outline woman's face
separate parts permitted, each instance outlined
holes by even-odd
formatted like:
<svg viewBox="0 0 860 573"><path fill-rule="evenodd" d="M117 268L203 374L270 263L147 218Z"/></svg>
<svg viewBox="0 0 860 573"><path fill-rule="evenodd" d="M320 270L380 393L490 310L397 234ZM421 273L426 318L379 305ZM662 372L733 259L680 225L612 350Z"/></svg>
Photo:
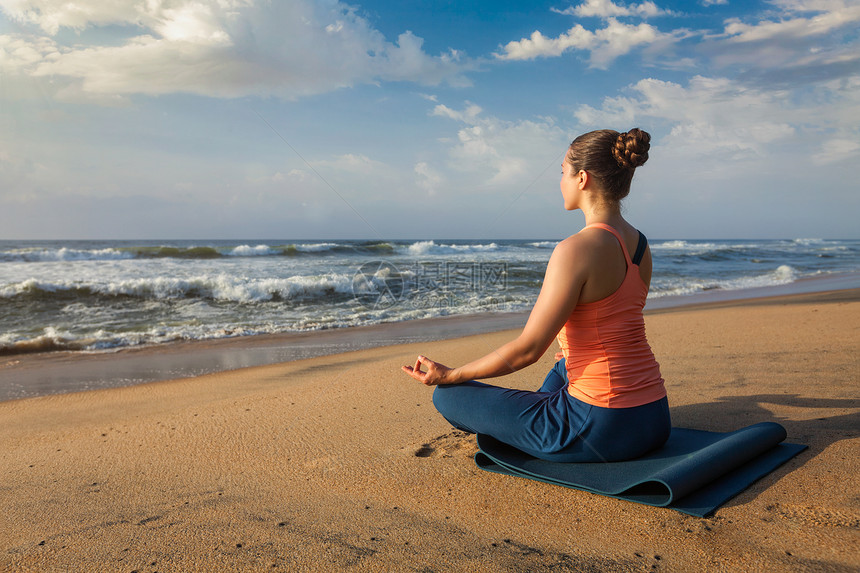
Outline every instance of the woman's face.
<svg viewBox="0 0 860 573"><path fill-rule="evenodd" d="M564 208L567 210L576 210L579 206L579 184L578 171L574 171L573 165L568 160L566 155L562 165L562 174L560 184L560 188L564 201Z"/></svg>

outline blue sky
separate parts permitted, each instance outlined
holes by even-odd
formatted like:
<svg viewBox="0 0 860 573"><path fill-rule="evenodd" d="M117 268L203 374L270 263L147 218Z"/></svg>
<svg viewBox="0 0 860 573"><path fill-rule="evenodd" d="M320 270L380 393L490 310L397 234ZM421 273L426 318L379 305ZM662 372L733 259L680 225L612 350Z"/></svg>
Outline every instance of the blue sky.
<svg viewBox="0 0 860 573"><path fill-rule="evenodd" d="M562 238L581 228L582 214L564 212L558 188L561 156L572 138L591 129L641 127L653 134L651 160L638 171L625 208L629 220L653 238L860 238L860 2L855 0L675 1L628 3L597 0L551 2L335 1L189 0L106 1L0 0L0 238L193 238L548 238Z"/></svg>

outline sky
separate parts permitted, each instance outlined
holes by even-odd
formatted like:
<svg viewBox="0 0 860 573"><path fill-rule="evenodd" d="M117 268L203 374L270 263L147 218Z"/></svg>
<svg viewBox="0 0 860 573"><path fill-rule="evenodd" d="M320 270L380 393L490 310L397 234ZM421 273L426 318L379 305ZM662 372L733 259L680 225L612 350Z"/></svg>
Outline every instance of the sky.
<svg viewBox="0 0 860 573"><path fill-rule="evenodd" d="M572 138L589 130L642 128L653 135L649 162L637 170L623 214L652 239L860 238L860 0L727 0L616 2L609 0L508 1L374 0L345 3L328 0L0 0L0 239L560 239L581 229L583 214L564 211L558 185L563 155Z"/></svg>

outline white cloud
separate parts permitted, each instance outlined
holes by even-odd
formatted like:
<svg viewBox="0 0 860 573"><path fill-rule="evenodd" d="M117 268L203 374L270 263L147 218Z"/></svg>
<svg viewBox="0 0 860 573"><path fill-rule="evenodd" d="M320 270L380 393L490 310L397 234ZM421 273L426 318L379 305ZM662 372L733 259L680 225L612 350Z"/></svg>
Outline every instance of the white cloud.
<svg viewBox="0 0 860 573"><path fill-rule="evenodd" d="M640 102L632 98L621 96L615 97L609 96L604 98L601 108L595 108L584 103L578 107L574 114L582 125L594 127L600 125L632 125L637 119L637 115L641 115Z"/></svg>
<svg viewBox="0 0 860 573"><path fill-rule="evenodd" d="M793 84L814 82L851 73L860 61L856 30L860 21L860 4L838 0L771 0L775 9L766 12L766 16L735 18L724 20L722 31L714 33L678 28L665 32L647 23L632 24L620 22L618 18L675 15L651 2L625 5L606 0L590 0L556 13L584 17L600 17L606 22L601 29L589 29L578 23L558 36L546 36L538 29L528 37L506 43L495 55L502 60L528 60L558 56L573 51L586 52L592 68L607 69L618 57L638 51L661 55L661 64L670 69L691 69L696 61L689 56L679 58L671 56L671 48L686 39L699 38L694 54L707 56L711 64L723 67L740 65L747 69L749 80L762 84Z"/></svg>
<svg viewBox="0 0 860 573"><path fill-rule="evenodd" d="M338 2L318 3L305 0L290 2L265 2L261 0L193 0L151 1L143 3L85 1L74 3L58 3L47 0L0 0L0 10L23 24L36 25L51 36L64 27L79 31L79 41L73 45L59 45L50 38L33 34L0 37L0 65L31 76L49 78L68 93L109 95L187 93L216 97L238 97L246 95L271 95L294 98L359 84L383 81L411 81L427 85L448 82L457 85L468 83L461 73L474 64L461 61L461 55L454 50L433 57L422 51L423 40L406 30L392 43L351 8ZM89 28L118 24L118 33L137 34L108 44L88 39L97 37Z"/></svg>
<svg viewBox="0 0 860 573"><path fill-rule="evenodd" d="M414 167L414 172L416 175L416 184L419 188L424 189L430 196L435 195L437 191L442 184L444 179L440 173L431 167L425 162L417 162Z"/></svg>
<svg viewBox="0 0 860 573"><path fill-rule="evenodd" d="M647 120L660 120L668 122L671 130L663 142L667 145L674 145L692 155L706 155L718 153L733 159L743 159L766 153L767 144L794 136L796 129L792 124L790 109L783 93L765 92L749 88L727 79L697 76L691 79L687 87L675 83L651 79L641 80L630 88L638 97L607 98L601 110L582 105L576 113L578 119L588 125L628 125Z"/></svg>
<svg viewBox="0 0 860 573"><path fill-rule="evenodd" d="M0 35L0 68L6 73L18 73L43 61L46 55L57 52L56 43L50 38L21 34L11 34L9 35Z"/></svg>
<svg viewBox="0 0 860 573"><path fill-rule="evenodd" d="M723 161L735 164L756 161L763 157L780 155L789 151L809 156L815 148L814 160L818 163L836 162L860 154L860 145L849 145L860 140L860 100L852 88L857 81L822 87L815 97L808 100L795 101L792 92L784 90L767 90L750 87L730 79L695 76L685 85L654 79L644 79L628 88L632 95L606 98L600 108L583 105L574 114L581 123L593 127L665 124L668 135L661 139L660 145L668 147L677 157L700 158L716 165Z"/></svg>
<svg viewBox="0 0 860 573"><path fill-rule="evenodd" d="M812 16L783 19L777 21L763 20L753 24L747 24L737 18L726 20L724 33L730 42L760 42L781 39L797 39L825 35L848 26L855 26L860 20L860 5L846 5L842 2L818 2L805 5L795 2L781 3L790 11L821 12Z"/></svg>
<svg viewBox="0 0 860 573"><path fill-rule="evenodd" d="M599 43L591 54L591 66L599 68L606 68L612 61L638 47L663 42L671 42L675 39L670 35L661 33L653 26L642 23L636 26L623 24L611 19L607 27L594 33Z"/></svg>
<svg viewBox="0 0 860 573"><path fill-rule="evenodd" d="M856 139L832 139L824 142L821 147L818 153L814 154L812 158L814 163L820 165L824 165L838 162L850 159L860 158L860 142Z"/></svg>
<svg viewBox="0 0 860 573"><path fill-rule="evenodd" d="M728 4L728 0L701 0L700 3L703 6L707 7L715 5L726 5Z"/></svg>
<svg viewBox="0 0 860 573"><path fill-rule="evenodd" d="M51 36L56 35L62 27L80 32L88 28L110 25L137 27L150 30L154 34L167 40L205 42L213 41L220 42L227 39L223 26L225 19L237 14L239 10L253 6L253 0L149 0L145 2L86 0L71 2L58 2L54 0L0 0L0 9L12 19L24 24L35 25Z"/></svg>
<svg viewBox="0 0 860 573"><path fill-rule="evenodd" d="M164 11L164 20L152 28L163 38L169 41L178 41L193 42L199 44L220 44L229 43L230 39L227 33L221 26L215 13L213 13L212 7L201 3L193 3Z"/></svg>
<svg viewBox="0 0 860 573"><path fill-rule="evenodd" d="M13 19L26 24L34 24L50 35L56 34L62 26L77 30L81 30L91 25L121 24L142 25L144 20L152 18L160 3L150 2L140 4L128 2L100 2L96 0L73 2L58 2L51 0L0 0L0 9Z"/></svg>
<svg viewBox="0 0 860 573"><path fill-rule="evenodd" d="M273 175L269 172L259 173L263 170L259 167L253 171L247 174L245 178L245 182L250 185L257 185L282 184L292 179L300 181L306 178L305 174L297 170L295 177L291 172L286 175L280 171L276 171ZM185 189L189 190L193 189L193 185L185 184Z"/></svg>
<svg viewBox="0 0 860 573"><path fill-rule="evenodd" d="M764 16L727 19L720 34L705 34L697 50L708 57L713 65L725 68L740 68L742 80L764 87L793 87L824 82L830 79L856 75L860 61L860 48L856 31L860 22L860 3L847 4L841 0L776 0L770 3L776 8Z"/></svg>
<svg viewBox="0 0 860 573"><path fill-rule="evenodd" d="M482 108L469 102L466 102L466 107L461 111L454 110L442 104L437 105L432 111L432 115L437 116L445 117L459 121L469 123L474 123L479 114L482 112Z"/></svg>
<svg viewBox="0 0 860 573"><path fill-rule="evenodd" d="M512 41L505 45L503 54L496 54L499 58L509 60L529 60L541 57L550 57L559 56L570 48L586 50L594 46L595 42L595 35L578 24L556 38L548 38L539 31L533 32L531 36L517 41Z"/></svg>
<svg viewBox="0 0 860 573"><path fill-rule="evenodd" d="M569 50L581 50L590 52L590 63L592 67L604 69L617 58L631 52L635 47L674 42L678 36L673 34L665 34L649 24L643 23L636 25L622 23L611 17L604 28L591 32L578 24L556 38L549 38L536 31L528 38L510 42L503 47L503 52L495 54L498 58L508 60L529 60L541 57L556 57Z"/></svg>
<svg viewBox="0 0 860 573"><path fill-rule="evenodd" d="M379 161L374 160L362 154L357 154L349 153L338 156L332 160L324 160L314 161L312 164L315 169L343 173L349 173L354 175L369 176L374 175L378 177L382 176L390 170L387 165Z"/></svg>
<svg viewBox="0 0 860 573"><path fill-rule="evenodd" d="M583 17L593 17L608 18L629 16L648 17L652 17L672 14L672 12L657 7L655 3L648 1L643 2L639 4L632 4L628 6L616 4L610 0L589 0L577 6L572 6L564 10L552 9L559 14L572 15Z"/></svg>
<svg viewBox="0 0 860 573"><path fill-rule="evenodd" d="M484 116L480 107L467 101L465 109L458 111L440 104L434 108L433 115L452 119L466 124L457 131L456 143L449 149L449 167L474 178L473 185L478 188L511 185L518 187L526 183L529 177L533 177L546 167L546 161L559 153L562 146L566 145L568 135L550 119L506 121L490 116Z"/></svg>

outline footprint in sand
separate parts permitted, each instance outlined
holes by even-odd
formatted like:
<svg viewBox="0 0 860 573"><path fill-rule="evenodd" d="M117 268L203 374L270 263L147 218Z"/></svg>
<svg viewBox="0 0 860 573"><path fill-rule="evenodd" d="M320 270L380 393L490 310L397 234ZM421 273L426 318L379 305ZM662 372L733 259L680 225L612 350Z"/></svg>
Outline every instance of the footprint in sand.
<svg viewBox="0 0 860 573"><path fill-rule="evenodd" d="M472 435L458 430L435 438L427 443L423 444L415 450L414 455L421 458L434 457L450 457L454 455L458 455L473 456L478 450L477 445Z"/></svg>

